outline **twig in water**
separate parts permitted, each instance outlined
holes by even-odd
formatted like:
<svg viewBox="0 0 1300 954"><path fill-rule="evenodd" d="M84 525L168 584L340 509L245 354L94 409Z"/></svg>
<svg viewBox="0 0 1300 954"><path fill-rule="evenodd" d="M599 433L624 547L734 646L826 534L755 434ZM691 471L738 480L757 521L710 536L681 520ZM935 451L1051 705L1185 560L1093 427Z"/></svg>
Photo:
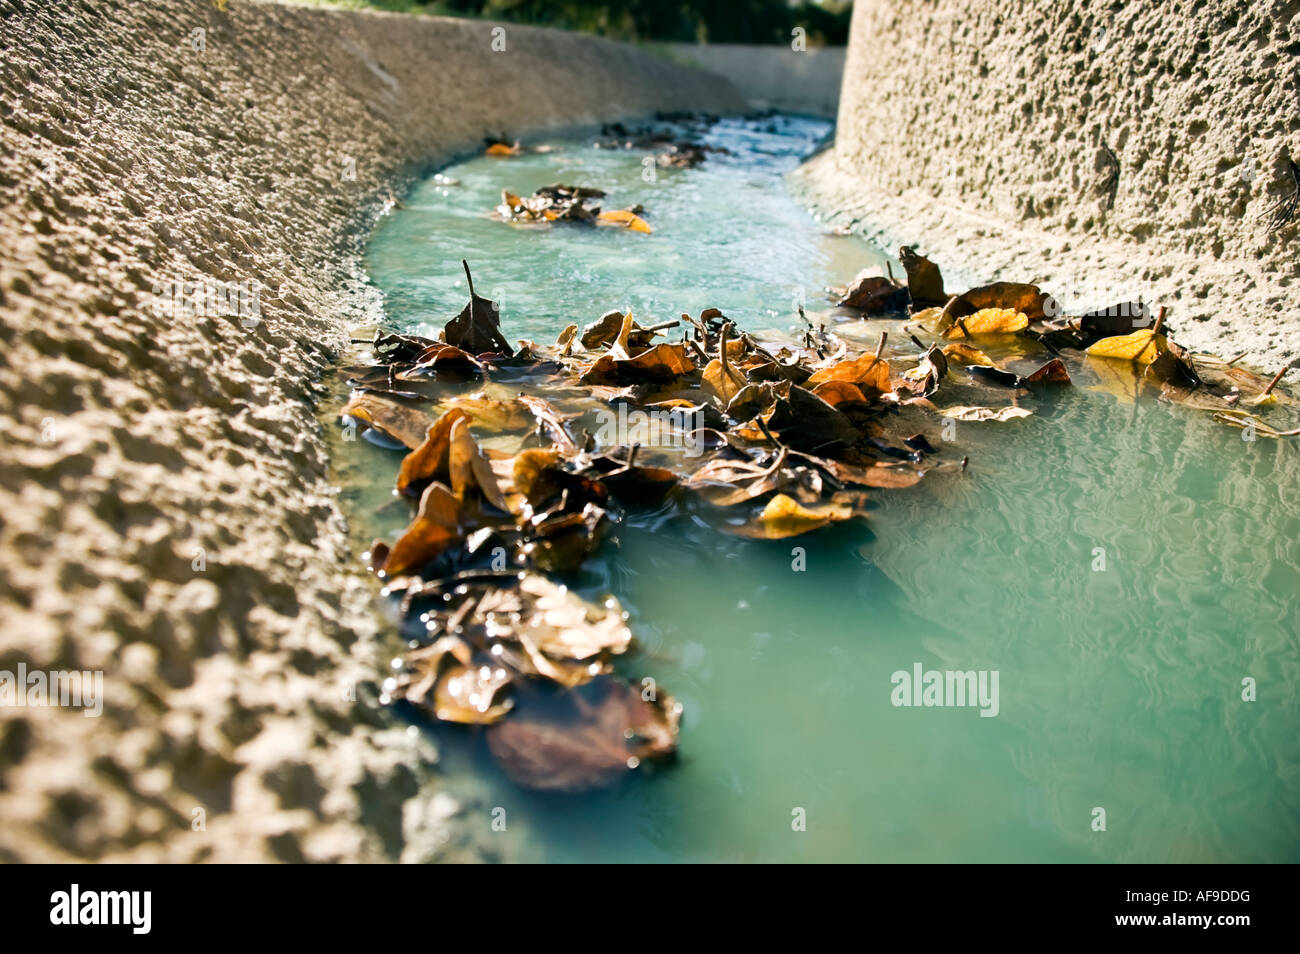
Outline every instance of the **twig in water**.
<svg viewBox="0 0 1300 954"><path fill-rule="evenodd" d="M879 362L884 349L888 334L887 331L882 330L880 336L878 344L871 363L866 370L873 368L875 364Z"/></svg>
<svg viewBox="0 0 1300 954"><path fill-rule="evenodd" d="M1281 368L1273 378L1260 396L1261 398L1266 397L1273 391L1280 382L1285 373L1292 368L1292 364L1288 363Z"/></svg>

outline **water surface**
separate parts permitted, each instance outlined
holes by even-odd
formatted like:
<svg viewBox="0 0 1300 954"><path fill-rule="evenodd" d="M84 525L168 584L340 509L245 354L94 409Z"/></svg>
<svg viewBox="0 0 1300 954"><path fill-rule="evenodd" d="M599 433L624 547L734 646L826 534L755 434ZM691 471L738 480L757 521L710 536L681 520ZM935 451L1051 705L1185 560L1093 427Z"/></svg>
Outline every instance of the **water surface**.
<svg viewBox="0 0 1300 954"><path fill-rule="evenodd" d="M629 608L642 651L620 665L632 679L651 675L686 705L678 764L595 796L542 796L517 789L501 776L470 731L435 729L451 789L478 798L467 822L489 825L493 806L507 810L502 855L550 861L1300 861L1300 613L1300 485L1296 445L1262 439L1251 442L1200 414L1109 392L1085 367L1065 394L1033 405L1035 417L1004 424L959 424L955 440L972 459L967 473L933 475L909 491L880 491L872 520L788 541L757 542L723 536L687 516L644 515L623 526L578 581L592 594L610 590ZM828 129L818 120L781 118L718 124L706 138L732 150L695 169L643 178L642 152L597 150L585 141L557 142L557 151L509 160L475 159L443 171L460 185L424 182L376 232L369 250L369 274L385 295L388 326L431 335L465 303L461 257L472 262L477 290L500 302L507 336L549 342L568 323L584 324L610 308L631 306L643 325L716 306L749 331L792 332L796 300L824 310L822 290L885 258L860 240L830 235L787 194L782 178ZM503 186L522 194L557 180L607 189L607 208L644 203L653 236L578 228L518 229L487 218ZM890 675L917 663L928 669L998 670L1000 714L982 719L976 709L895 708ZM388 494L400 455L360 443L338 445L346 497L362 537L397 533L407 516ZM873 343L878 323L836 328ZM1258 701L1241 700L1245 678L1256 680ZM1092 830L1097 807L1106 810L1106 831Z"/></svg>

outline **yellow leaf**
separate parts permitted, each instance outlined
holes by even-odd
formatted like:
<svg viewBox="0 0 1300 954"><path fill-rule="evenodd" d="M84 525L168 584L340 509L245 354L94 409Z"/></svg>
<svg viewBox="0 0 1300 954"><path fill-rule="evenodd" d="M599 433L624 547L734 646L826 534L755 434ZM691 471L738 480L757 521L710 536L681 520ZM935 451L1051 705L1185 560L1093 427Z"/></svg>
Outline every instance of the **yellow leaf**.
<svg viewBox="0 0 1300 954"><path fill-rule="evenodd" d="M944 333L944 337L949 338L965 337L962 331L962 324L969 331L970 335L1014 332L1024 329L1029 323L1028 317L1022 312L1007 308L984 308L962 318L960 323L956 323Z"/></svg>
<svg viewBox="0 0 1300 954"><path fill-rule="evenodd" d="M1086 353L1092 356L1131 361L1143 364L1152 364L1167 347L1167 341L1164 335L1150 328L1139 330L1127 335L1104 338L1087 347Z"/></svg>
<svg viewBox="0 0 1300 954"><path fill-rule="evenodd" d="M961 364L968 365L976 365L996 367L995 363L982 351L961 342L955 342L944 347L943 352L946 356Z"/></svg>
<svg viewBox="0 0 1300 954"><path fill-rule="evenodd" d="M870 353L865 353L858 358L842 361L820 370L807 379L804 385L813 387L833 381L841 381L856 385L860 388L868 388L882 394L891 390L890 379L890 368L887 361Z"/></svg>
<svg viewBox="0 0 1300 954"><path fill-rule="evenodd" d="M597 219L599 225L621 225L629 230L649 234L653 231L645 221L635 214L626 210L615 210L600 213Z"/></svg>
<svg viewBox="0 0 1300 954"><path fill-rule="evenodd" d="M814 510L802 506L792 498L784 494L777 494L769 502L759 516L755 525L734 528L734 531L742 535L764 539L778 539L797 535L824 527L833 522L843 521L853 516L853 507L842 504L832 503Z"/></svg>

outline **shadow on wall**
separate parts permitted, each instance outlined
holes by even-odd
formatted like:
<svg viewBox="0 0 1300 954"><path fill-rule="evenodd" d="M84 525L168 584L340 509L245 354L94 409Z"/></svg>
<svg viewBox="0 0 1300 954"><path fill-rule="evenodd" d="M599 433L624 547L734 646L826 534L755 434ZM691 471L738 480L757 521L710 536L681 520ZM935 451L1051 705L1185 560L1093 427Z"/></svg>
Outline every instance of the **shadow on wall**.
<svg viewBox="0 0 1300 954"><path fill-rule="evenodd" d="M825 47L796 50L787 46L732 44L721 45L669 43L657 47L670 59L726 76L755 109L775 109L836 119L846 51L844 47Z"/></svg>

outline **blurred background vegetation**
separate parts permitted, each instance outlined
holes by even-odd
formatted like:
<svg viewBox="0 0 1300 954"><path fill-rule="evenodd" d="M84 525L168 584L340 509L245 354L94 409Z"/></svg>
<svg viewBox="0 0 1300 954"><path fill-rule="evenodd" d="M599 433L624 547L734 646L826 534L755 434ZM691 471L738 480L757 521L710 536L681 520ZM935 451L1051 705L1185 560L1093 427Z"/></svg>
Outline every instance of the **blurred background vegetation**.
<svg viewBox="0 0 1300 954"><path fill-rule="evenodd" d="M635 0L435 0L307 0L317 5L380 9L392 11L479 18L550 26L593 33L621 40L790 44L794 27L803 27L809 46L846 44L852 0Z"/></svg>

